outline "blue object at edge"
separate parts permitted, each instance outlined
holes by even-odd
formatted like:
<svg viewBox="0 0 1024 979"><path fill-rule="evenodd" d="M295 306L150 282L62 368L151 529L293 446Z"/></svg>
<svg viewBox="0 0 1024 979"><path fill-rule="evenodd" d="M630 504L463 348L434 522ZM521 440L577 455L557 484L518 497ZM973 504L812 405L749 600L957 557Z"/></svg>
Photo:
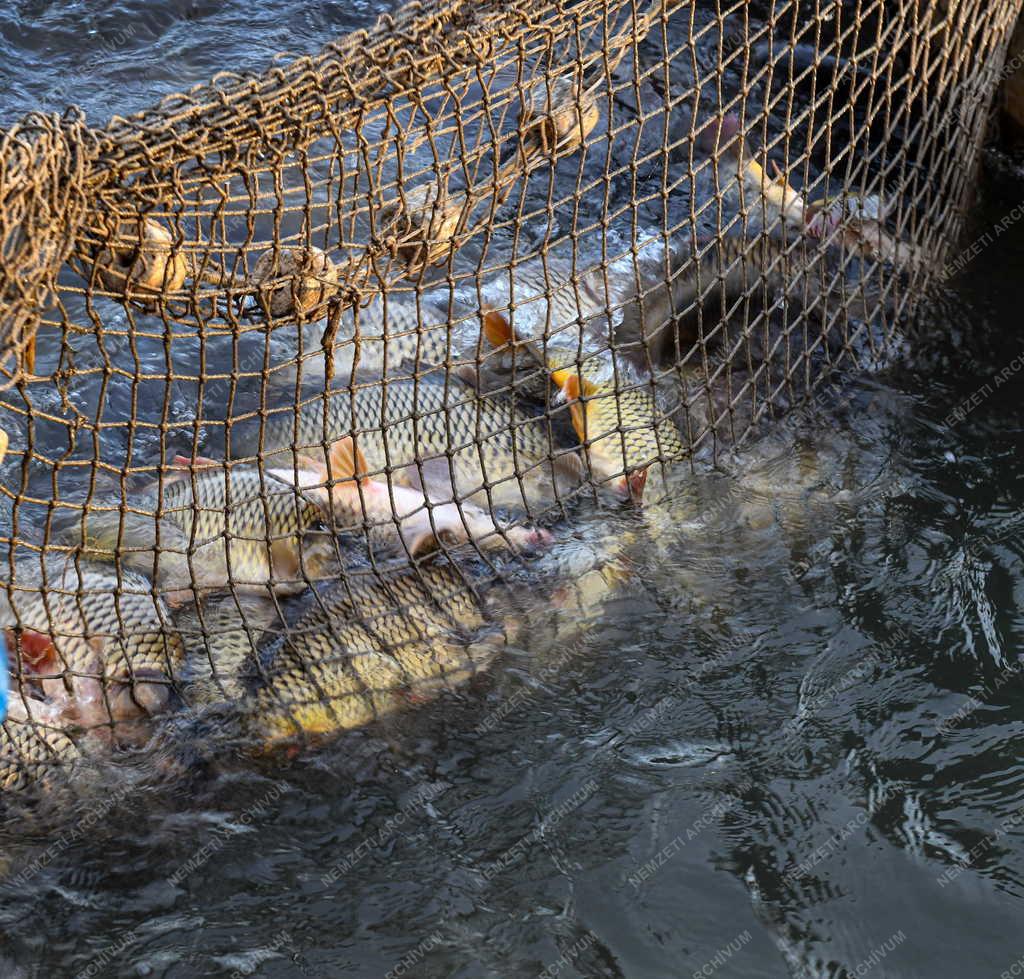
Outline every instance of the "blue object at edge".
<svg viewBox="0 0 1024 979"><path fill-rule="evenodd" d="M9 686L7 652L5 638L2 631L0 631L0 723L4 720L6 716Z"/></svg>

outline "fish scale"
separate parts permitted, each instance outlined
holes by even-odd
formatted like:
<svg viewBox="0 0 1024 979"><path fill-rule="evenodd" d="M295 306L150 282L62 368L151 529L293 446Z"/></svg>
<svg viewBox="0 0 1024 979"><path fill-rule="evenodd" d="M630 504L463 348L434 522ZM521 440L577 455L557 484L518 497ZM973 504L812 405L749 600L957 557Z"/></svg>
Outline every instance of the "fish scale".
<svg viewBox="0 0 1024 979"><path fill-rule="evenodd" d="M73 543L83 543L90 559L118 560L121 565L153 576L162 592L173 593L222 589L231 586L239 592L266 592L270 584L281 595L301 591L306 585L303 574L315 576L327 559L326 548L313 546L303 534L323 519L319 507L284 483L261 475L255 469L208 467L189 472L182 471L141 493L141 498L124 516L114 508L89 511L70 532Z"/></svg>
<svg viewBox="0 0 1024 979"><path fill-rule="evenodd" d="M505 316L493 311L484 316L484 334L511 370L523 363L541 367L548 376L543 380L547 390L542 396L550 405L558 404L552 394L571 402L570 413L579 441L587 445L587 456L594 478L599 482L641 471L656 461L669 462L686 458L686 449L669 411L664 408L667 392L643 382L630 383L624 378L601 381L594 359L578 365L567 359L567 351L542 350L535 342L518 338Z"/></svg>
<svg viewBox="0 0 1024 979"><path fill-rule="evenodd" d="M508 398L479 398L475 390L459 382L376 381L329 393L325 420L323 395L303 403L296 414L287 408L265 427L263 453L275 454L294 446L297 452L323 457L323 446L352 433L373 474L392 472L400 482L429 484L432 490L442 485L449 498L469 499L481 506L498 505L537 507L564 493L578 475L578 459L570 448L552 447L551 427L546 419L525 414ZM256 455L259 449L258 433L232 444L232 454ZM414 476L395 472L425 463Z"/></svg>
<svg viewBox="0 0 1024 979"><path fill-rule="evenodd" d="M277 652L268 684L258 692L254 717L260 736L270 743L300 734L321 735L359 727L393 710L396 693L406 690L422 694L462 682L491 659L468 639L486 626L485 607L475 588L455 569L439 562L375 574L353 575L331 587L295 626Z"/></svg>
<svg viewBox="0 0 1024 979"><path fill-rule="evenodd" d="M322 513L315 504L276 480L261 477L257 470L211 470L199 473L194 481L187 478L165 485L162 495L164 514L179 527L191 546L207 547L198 560L210 560L218 567L223 565L225 585L229 580L234 586L254 586L259 590L273 579L276 591L283 594L302 590L306 583L301 579L300 540L303 532L321 522Z"/></svg>
<svg viewBox="0 0 1024 979"><path fill-rule="evenodd" d="M101 639L111 648L102 661L104 678L123 682L129 680L133 672L141 670L169 674L169 668L181 661L181 642L176 636L163 630L170 620L166 605L152 594L152 587L146 578L130 571L122 571L119 577L112 569L82 561L78 565L58 558L48 561L45 575L39 575L36 568L23 568L20 575L16 575L6 595L3 625L41 633L53 637L62 664L70 671L95 673L95 651L90 642Z"/></svg>
<svg viewBox="0 0 1024 979"><path fill-rule="evenodd" d="M44 708L65 695L72 711L79 706L78 697L86 693L94 694L89 713L62 717L58 723L86 729L158 712L166 706L170 690L183 662L184 648L180 639L169 627L169 610L144 577L125 570L118 575L109 567L51 557L43 568L23 562L3 596L0 626L10 630L13 674L11 712L26 710L26 702ZM44 777L56 762L71 762L79 752L63 729L8 718L0 738L0 786L21 788L31 779ZM29 636L48 637L47 659L41 663L26 654Z"/></svg>
<svg viewBox="0 0 1024 979"><path fill-rule="evenodd" d="M610 454L616 463L621 463L623 473L644 468L655 462L669 462L684 459L688 453L675 422L665 414L659 400L651 394L649 388L629 387L616 393L614 384L600 385L585 401L585 435L588 443L603 442L602 450Z"/></svg>
<svg viewBox="0 0 1024 979"><path fill-rule="evenodd" d="M44 784L59 770L64 771L80 756L79 748L64 732L48 727L9 720L0 727L0 792L23 791L33 785Z"/></svg>
<svg viewBox="0 0 1024 979"><path fill-rule="evenodd" d="M351 574L324 590L273 651L266 685L256 692L250 719L253 736L269 746L301 736L317 738L357 728L393 713L402 705L401 693L427 697L442 689L454 689L489 666L506 641L514 641L520 629L536 622L536 608L558 606L559 616L544 618L544 631L556 629L558 647L563 650L595 621L596 611L630 574L623 556L633 537L618 532L603 539L564 543L532 567L531 586L523 591L509 579L477 574L440 561Z"/></svg>

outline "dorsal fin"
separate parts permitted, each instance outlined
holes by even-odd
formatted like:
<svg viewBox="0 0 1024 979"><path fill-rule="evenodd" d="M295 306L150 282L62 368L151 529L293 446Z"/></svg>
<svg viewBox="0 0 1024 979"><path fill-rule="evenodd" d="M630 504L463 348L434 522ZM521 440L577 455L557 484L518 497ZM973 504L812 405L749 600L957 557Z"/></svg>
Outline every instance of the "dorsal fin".
<svg viewBox="0 0 1024 979"><path fill-rule="evenodd" d="M353 437L349 435L338 440L333 443L330 450L330 470L331 476L335 481L353 480L359 472L363 474L359 481L365 483L370 481L368 474L369 467L361 450L356 446Z"/></svg>
<svg viewBox="0 0 1024 979"><path fill-rule="evenodd" d="M483 322L483 331L488 341L493 347L498 348L512 343L515 338L512 328L507 318L502 314L492 309L484 313Z"/></svg>
<svg viewBox="0 0 1024 979"><path fill-rule="evenodd" d="M171 463L170 468L175 469L206 468L221 465L218 461L208 457L200 456L189 457L182 454L176 454Z"/></svg>

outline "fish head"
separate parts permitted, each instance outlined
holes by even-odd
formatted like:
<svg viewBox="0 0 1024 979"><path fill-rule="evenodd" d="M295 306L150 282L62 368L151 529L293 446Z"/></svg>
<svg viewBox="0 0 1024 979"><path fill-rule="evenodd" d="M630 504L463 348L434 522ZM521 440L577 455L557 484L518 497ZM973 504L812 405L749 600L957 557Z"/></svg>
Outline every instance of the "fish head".
<svg viewBox="0 0 1024 979"><path fill-rule="evenodd" d="M738 171L745 159L749 158L749 154L738 114L728 113L722 116L711 120L698 132L694 141L694 148L712 161L716 171L721 179L731 179Z"/></svg>
<svg viewBox="0 0 1024 979"><path fill-rule="evenodd" d="M108 635L61 635L62 626L55 626L53 634L27 629L16 630L25 678L38 684L57 720L64 719L84 728L92 728L159 714L168 708L172 692L171 674L184 655L180 637L157 631L157 623L146 624L146 631L126 636ZM93 628L108 629L108 624L96 623Z"/></svg>
<svg viewBox="0 0 1024 979"><path fill-rule="evenodd" d="M614 383L595 383L582 378L574 371L555 372L564 396L569 402L573 427L586 452L592 476L597 483L607 485L618 498L641 504L650 464L678 458L682 449L678 433L670 419L658 417L659 411L652 395L642 389L632 388L617 391Z"/></svg>

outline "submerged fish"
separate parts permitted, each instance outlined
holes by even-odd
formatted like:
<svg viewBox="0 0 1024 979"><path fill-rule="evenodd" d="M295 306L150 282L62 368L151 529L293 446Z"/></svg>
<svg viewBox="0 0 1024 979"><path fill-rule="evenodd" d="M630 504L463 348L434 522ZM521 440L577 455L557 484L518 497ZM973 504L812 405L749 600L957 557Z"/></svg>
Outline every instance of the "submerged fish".
<svg viewBox="0 0 1024 979"><path fill-rule="evenodd" d="M257 693L252 722L266 745L301 736L320 736L357 728L394 711L404 693L420 697L460 684L491 661L501 642L500 634L482 635L486 622L486 605L471 580L447 563L434 562L348 576L319 597L310 612L292 629L276 655L267 685Z"/></svg>
<svg viewBox="0 0 1024 979"><path fill-rule="evenodd" d="M318 596L281 643L269 668L267 684L257 691L249 722L254 735L268 747L297 738L320 738L356 728L389 715L407 705L462 685L472 676L487 669L507 642L516 640L524 630L538 630L550 637L564 659L566 647L597 623L601 605L630 575L622 554L632 538L620 533L582 543L570 539L549 549L535 562L496 575L437 561L379 569L345 577Z"/></svg>
<svg viewBox="0 0 1024 979"><path fill-rule="evenodd" d="M790 298L798 298L811 279L813 298L821 289L814 260L809 263L778 242L757 233L763 226L788 227L803 235L803 200L781 175L770 179L748 148L735 113L706 125L696 143L713 162L700 172L715 171L714 197L728 196L744 214L742 235L723 236L719 222L708 241L695 240L690 234L636 233L616 248L614 232L602 252L588 255L557 249L486 272L473 282L435 288L415 296L375 295L365 307L344 312L335 327L307 327L303 335L302 378L320 380L330 363L330 375L349 385L360 375L410 380L427 374L437 380L446 370L482 375L505 370L494 357L482 357L478 342L481 307L506 315L520 338L539 344L546 355L557 354L555 367L584 363L586 377L595 383L616 381L621 387L642 385L651 375L664 388L668 369L679 365L699 342L713 348L729 348L729 336L720 325L741 300L747 317L756 315L765 297L790 283L798 283ZM544 375L534 370L531 379L522 377L523 362L514 380L515 391L534 397L544 392ZM756 361L764 355L744 348ZM494 390L489 378L482 387Z"/></svg>
<svg viewBox="0 0 1024 979"><path fill-rule="evenodd" d="M253 426L240 437L232 435L230 448L234 457L261 455L272 467L287 470L298 456L323 461L330 446L345 436L353 435L369 467L366 475L382 474L399 483L423 488L432 501L468 500L486 509L507 505L536 511L563 497L580 482L580 461L574 447L561 447L549 419L525 414L511 398L480 397L474 389L453 377L446 380L394 381L375 379L347 388L333 390L270 413L272 417L262 434Z"/></svg>
<svg viewBox="0 0 1024 979"><path fill-rule="evenodd" d="M81 754L78 746L64 730L9 718L0 727L0 792L23 791L35 785L45 785L59 771L65 774Z"/></svg>
<svg viewBox="0 0 1024 979"><path fill-rule="evenodd" d="M361 377L373 375L394 378L411 378L423 373L441 369L451 357L452 334L449 321L461 315L449 289L435 289L418 298L377 294L365 305L341 311L336 337L330 338L330 325L323 321L305 326L302 332L301 350L296 359L302 382L323 382L328 372L342 384L351 384ZM294 386L295 378L291 372L283 372L277 386Z"/></svg>
<svg viewBox="0 0 1024 979"><path fill-rule="evenodd" d="M182 468L163 474L158 484L139 494L139 498L123 506L90 506L67 532L88 558L113 562L151 576L160 592L175 604L204 593L229 587L241 592L297 594L322 573L331 553L321 535L304 534L322 521L318 506L281 481L261 477L253 468L224 468L208 460L200 460L200 467L193 470Z"/></svg>
<svg viewBox="0 0 1024 979"><path fill-rule="evenodd" d="M267 595L227 595L208 597L175 613L175 627L187 650L181 676L183 701L192 706L239 702L259 675L257 666L260 648L273 628L281 624L279 605Z"/></svg>

